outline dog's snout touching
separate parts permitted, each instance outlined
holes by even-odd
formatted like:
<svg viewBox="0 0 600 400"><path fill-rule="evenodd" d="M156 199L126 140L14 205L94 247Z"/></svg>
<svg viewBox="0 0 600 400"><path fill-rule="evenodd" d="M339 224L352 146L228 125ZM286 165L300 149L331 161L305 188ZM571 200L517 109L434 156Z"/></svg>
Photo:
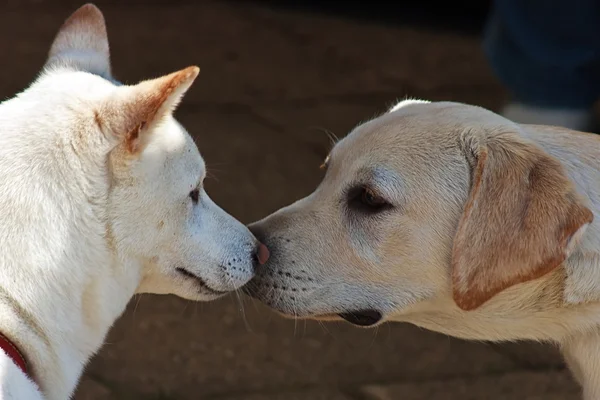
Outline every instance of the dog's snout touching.
<svg viewBox="0 0 600 400"><path fill-rule="evenodd" d="M259 265L264 265L268 260L270 256L270 253L268 248L263 243L259 243L256 250L254 255L256 264Z"/></svg>
<svg viewBox="0 0 600 400"><path fill-rule="evenodd" d="M256 238L261 244L266 243L266 237L265 233L258 223L256 223L249 225L248 228L250 231Z"/></svg>

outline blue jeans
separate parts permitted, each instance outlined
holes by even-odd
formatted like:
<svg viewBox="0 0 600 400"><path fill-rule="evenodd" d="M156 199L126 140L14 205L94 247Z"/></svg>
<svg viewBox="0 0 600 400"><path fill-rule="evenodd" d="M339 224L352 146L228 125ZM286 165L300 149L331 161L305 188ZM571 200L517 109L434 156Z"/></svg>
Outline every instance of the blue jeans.
<svg viewBox="0 0 600 400"><path fill-rule="evenodd" d="M600 0L575 0L567 1L545 0L495 0L485 33L484 50L495 73L513 95L514 100L531 105L550 108L579 109L591 107L600 97Z"/></svg>

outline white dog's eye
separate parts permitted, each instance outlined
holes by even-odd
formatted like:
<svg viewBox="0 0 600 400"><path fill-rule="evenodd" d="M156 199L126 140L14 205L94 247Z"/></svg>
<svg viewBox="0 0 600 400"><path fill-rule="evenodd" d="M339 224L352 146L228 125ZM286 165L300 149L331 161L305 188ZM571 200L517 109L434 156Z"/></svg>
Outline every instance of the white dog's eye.
<svg viewBox="0 0 600 400"><path fill-rule="evenodd" d="M194 204L197 204L199 200L199 195L200 195L198 187L189 193L189 196Z"/></svg>

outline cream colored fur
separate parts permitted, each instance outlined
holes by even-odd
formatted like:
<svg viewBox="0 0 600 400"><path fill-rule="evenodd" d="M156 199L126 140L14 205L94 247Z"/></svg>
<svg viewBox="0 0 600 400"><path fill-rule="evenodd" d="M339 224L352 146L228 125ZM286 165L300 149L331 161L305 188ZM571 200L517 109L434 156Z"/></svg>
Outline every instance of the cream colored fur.
<svg viewBox="0 0 600 400"><path fill-rule="evenodd" d="M65 400L71 396L87 361L100 347L109 329L135 293L170 293L194 300L210 300L243 286L253 275L258 243L248 229L213 203L202 188L205 165L191 137L170 114L198 74L198 68L191 67L160 78L129 86L122 86L112 78L104 19L98 8L88 5L81 8L66 21L56 38L46 65L31 86L13 98L0 104L0 279L0 331L24 353L32 380L28 379L5 353L0 352L0 398Z"/></svg>
<svg viewBox="0 0 600 400"><path fill-rule="evenodd" d="M585 400L600 400L600 179L600 136L554 127L519 125L481 108L457 103L432 103L410 100L399 103L385 114L356 128L333 148L327 160L327 171L321 184L312 194L252 225L251 229L271 250L271 259L247 288L248 292L283 314L302 318L343 319L362 325L375 325L384 321L404 321L461 338L480 340L505 341L526 339L558 343L578 381L582 384Z"/></svg>

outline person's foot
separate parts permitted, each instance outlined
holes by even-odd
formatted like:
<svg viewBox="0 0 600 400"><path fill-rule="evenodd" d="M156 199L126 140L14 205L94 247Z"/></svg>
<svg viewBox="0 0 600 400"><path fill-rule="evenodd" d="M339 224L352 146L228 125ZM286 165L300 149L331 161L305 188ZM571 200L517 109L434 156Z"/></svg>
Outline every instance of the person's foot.
<svg viewBox="0 0 600 400"><path fill-rule="evenodd" d="M559 126L578 131L591 131L594 127L594 116L591 109L566 109L558 108L556 109L533 106L521 103L513 102L504 107L501 113L504 117L518 123L527 124L533 124Z"/></svg>

